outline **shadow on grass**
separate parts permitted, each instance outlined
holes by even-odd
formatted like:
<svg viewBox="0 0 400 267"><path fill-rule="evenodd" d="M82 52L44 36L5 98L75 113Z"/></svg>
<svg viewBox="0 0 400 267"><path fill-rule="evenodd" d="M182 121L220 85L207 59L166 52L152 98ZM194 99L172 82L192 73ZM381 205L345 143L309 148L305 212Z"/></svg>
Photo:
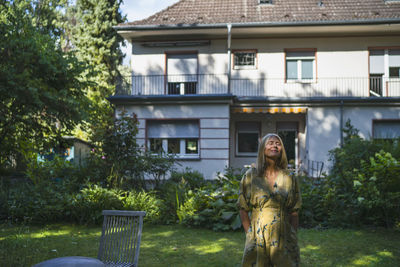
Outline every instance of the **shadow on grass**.
<svg viewBox="0 0 400 267"><path fill-rule="evenodd" d="M160 226L144 225L139 262L139 266L239 266L245 239L243 232L215 232L210 230L186 228L178 225ZM400 266L400 231L382 229L368 230L322 230L302 229L299 233L299 243L301 250L301 256L302 266ZM66 256L80 256L97 257L101 228L90 226L60 225L41 226L25 226L9 227L0 225L0 266L30 266L36 263L52 258Z"/></svg>

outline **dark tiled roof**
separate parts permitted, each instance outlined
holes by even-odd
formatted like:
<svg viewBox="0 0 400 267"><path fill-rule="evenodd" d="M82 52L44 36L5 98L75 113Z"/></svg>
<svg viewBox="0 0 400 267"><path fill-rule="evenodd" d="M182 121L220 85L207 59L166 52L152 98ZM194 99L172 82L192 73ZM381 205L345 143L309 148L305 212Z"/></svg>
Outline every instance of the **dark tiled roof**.
<svg viewBox="0 0 400 267"><path fill-rule="evenodd" d="M257 0L181 0L175 4L145 19L118 25L121 26L148 26L190 24L188 25L205 24L238 23L294 23L352 21L395 20L400 20L400 2L380 0L273 0L273 4L260 5Z"/></svg>

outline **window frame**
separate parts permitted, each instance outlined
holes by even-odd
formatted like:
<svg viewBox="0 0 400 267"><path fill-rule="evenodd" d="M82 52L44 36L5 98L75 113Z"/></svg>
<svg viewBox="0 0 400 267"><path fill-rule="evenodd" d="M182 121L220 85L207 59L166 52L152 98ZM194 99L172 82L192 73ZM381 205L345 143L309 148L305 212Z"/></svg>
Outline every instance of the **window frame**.
<svg viewBox="0 0 400 267"><path fill-rule="evenodd" d="M317 49L315 48L303 48L297 49L284 49L284 67L285 83L316 83L317 81ZM302 65L303 61L307 61L308 60L312 60L312 64L313 70L312 75L312 79L304 79L300 76L302 76ZM297 79L288 79L288 75L287 70L288 72L287 64L289 58L289 61L296 61L297 63ZM313 57L299 56L294 56L288 57L288 53L296 53L296 52L300 53L305 52L309 52L313 53Z"/></svg>
<svg viewBox="0 0 400 267"><path fill-rule="evenodd" d="M251 70L258 69L258 50L256 49L235 49L237 50L232 50L232 69L237 70ZM235 62L235 58L237 53L254 53L254 65L236 65Z"/></svg>
<svg viewBox="0 0 400 267"><path fill-rule="evenodd" d="M239 152L239 133L257 133L258 136L257 141L259 141L261 137L261 122L259 121L236 121L235 124L235 156L238 157L257 157L258 151L258 149L257 148L255 152ZM240 130L239 128L239 124L244 122L251 122L256 124L258 129L256 130Z"/></svg>
<svg viewBox="0 0 400 267"><path fill-rule="evenodd" d="M153 152L150 150L151 146L150 145L151 139L157 139L161 140L162 152L169 155L173 155L176 159L180 159L184 160L189 159L200 159L200 119L146 119L146 136L145 138L146 150ZM191 138L185 137L168 137L152 138L148 137L148 128L149 122L186 122L184 121L191 122L197 122L199 129L198 138L189 137ZM178 140L179 146L179 153L176 154L172 153L168 153L168 140ZM197 140L197 153L186 153L186 140ZM153 153L154 156L160 153L158 152Z"/></svg>
<svg viewBox="0 0 400 267"><path fill-rule="evenodd" d="M372 130L371 134L373 139L376 140L396 140L400 137L396 138L379 138L375 136L375 131L376 123L398 123L400 126L400 119L373 119L372 122Z"/></svg>

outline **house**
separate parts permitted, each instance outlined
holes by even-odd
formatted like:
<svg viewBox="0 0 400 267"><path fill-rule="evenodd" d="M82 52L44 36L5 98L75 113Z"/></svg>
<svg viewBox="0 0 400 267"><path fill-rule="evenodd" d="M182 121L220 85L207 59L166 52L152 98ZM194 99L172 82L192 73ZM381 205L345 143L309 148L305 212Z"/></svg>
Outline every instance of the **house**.
<svg viewBox="0 0 400 267"><path fill-rule="evenodd" d="M44 154L38 154L38 161L53 160L56 155L62 158L67 161L73 162L75 165L79 166L83 165L88 157L93 146L87 142L79 138L72 136L63 136L58 145L49 150L50 153Z"/></svg>
<svg viewBox="0 0 400 267"><path fill-rule="evenodd" d="M282 136L290 162L294 166L300 166L314 176L329 165L328 151L340 145L343 140L342 129L348 118L364 138L395 138L400 136L400 0L183 0L143 20L125 23L115 26L117 32L132 44L131 66L132 75L129 87L108 99L116 106L116 116L123 110L136 113L140 123L137 137L140 143L155 152L162 150L175 154L183 167L190 167L203 173L207 178L211 178L226 166L241 168L255 162L259 138L268 133L277 133Z"/></svg>

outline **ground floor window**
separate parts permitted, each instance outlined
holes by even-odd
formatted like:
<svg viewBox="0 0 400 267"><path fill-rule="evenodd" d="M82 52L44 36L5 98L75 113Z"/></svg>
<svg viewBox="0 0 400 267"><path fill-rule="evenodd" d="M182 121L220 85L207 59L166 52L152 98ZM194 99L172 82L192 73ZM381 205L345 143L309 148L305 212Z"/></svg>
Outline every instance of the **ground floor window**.
<svg viewBox="0 0 400 267"><path fill-rule="evenodd" d="M373 123L373 138L376 139L395 139L400 138L400 120L374 120Z"/></svg>
<svg viewBox="0 0 400 267"><path fill-rule="evenodd" d="M147 136L148 140L147 144L150 151L156 153L166 153L175 155L180 158L188 158L199 157L199 122L191 120L181 120L177 121L163 120L149 120L147 123Z"/></svg>
<svg viewBox="0 0 400 267"><path fill-rule="evenodd" d="M258 145L260 137L260 122L236 122L236 154L239 156L256 156L258 151Z"/></svg>

